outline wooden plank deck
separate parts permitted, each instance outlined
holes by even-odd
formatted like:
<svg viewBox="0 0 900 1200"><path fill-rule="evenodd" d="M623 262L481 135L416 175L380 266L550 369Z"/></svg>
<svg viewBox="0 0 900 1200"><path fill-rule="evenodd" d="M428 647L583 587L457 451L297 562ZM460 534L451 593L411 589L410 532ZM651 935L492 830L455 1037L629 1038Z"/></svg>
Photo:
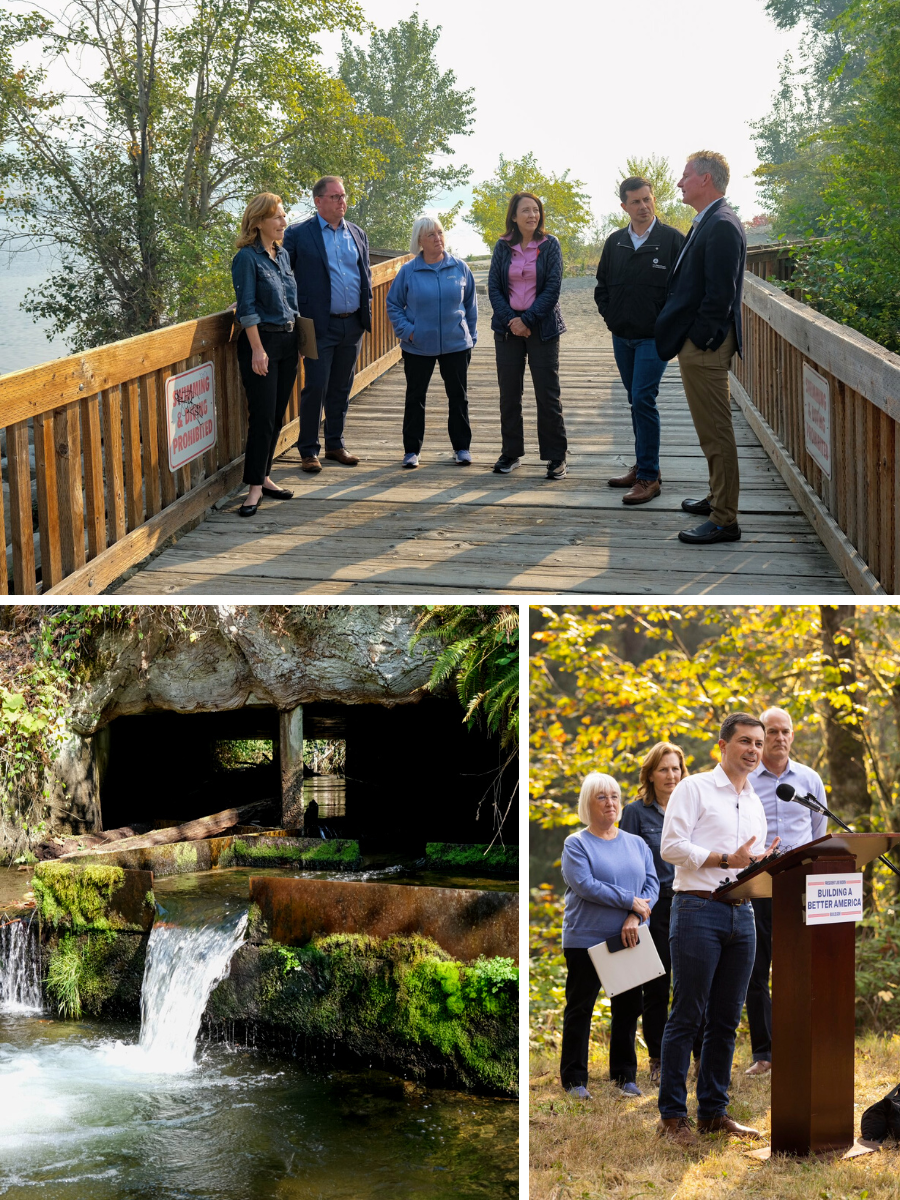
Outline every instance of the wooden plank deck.
<svg viewBox="0 0 900 1200"><path fill-rule="evenodd" d="M490 472L500 448L492 338L487 333L473 355L470 379L473 466L462 468L453 463L446 432L446 405L437 371L431 388L422 467L412 472L400 468L404 377L398 365L351 401L346 445L363 460L352 470L326 460L318 477L302 474L296 449L278 459L272 477L296 492L292 502L266 502L254 519L237 517L240 494L119 586L116 594L144 595L433 594L729 595L850 594L849 587L737 408L733 406L740 456L742 541L694 549L677 542L677 531L697 522L679 509L682 497L706 494L706 465L694 433L675 362L664 375L659 401L663 423L662 496L647 505L627 509L605 479L631 465L632 427L608 336L583 322L562 340L562 391L569 443L569 477L549 482L537 457L533 399L526 383L526 456L520 468L506 477ZM584 316L589 296L564 294L564 313Z"/></svg>

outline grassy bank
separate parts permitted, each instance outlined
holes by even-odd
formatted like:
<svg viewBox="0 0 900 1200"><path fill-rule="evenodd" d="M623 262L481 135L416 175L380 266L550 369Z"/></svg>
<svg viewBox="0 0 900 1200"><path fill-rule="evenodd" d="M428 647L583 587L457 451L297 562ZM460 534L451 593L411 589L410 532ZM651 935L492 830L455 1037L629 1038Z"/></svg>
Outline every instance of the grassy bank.
<svg viewBox="0 0 900 1200"><path fill-rule="evenodd" d="M589 1067L593 1102L570 1102L558 1085L558 1060L540 1052L533 1057L530 1087L530 1200L632 1200L636 1197L664 1197L668 1200L725 1200L735 1196L782 1200L900 1200L900 1148L890 1141L882 1151L845 1161L820 1162L776 1158L763 1163L747 1155L753 1145L722 1136L703 1138L697 1151L685 1152L656 1138L657 1092L649 1083L646 1053L639 1050L638 1086L645 1092L643 1098L623 1101L608 1081L608 1058L605 1048L598 1047ZM900 1082L900 1036L884 1039L867 1036L856 1040L856 1133L862 1111ZM732 1116L769 1134L770 1126L770 1089L768 1076L748 1078L742 1073L751 1061L749 1041L739 1040L732 1077ZM696 1104L693 1085L689 1085L688 1110L695 1116Z"/></svg>

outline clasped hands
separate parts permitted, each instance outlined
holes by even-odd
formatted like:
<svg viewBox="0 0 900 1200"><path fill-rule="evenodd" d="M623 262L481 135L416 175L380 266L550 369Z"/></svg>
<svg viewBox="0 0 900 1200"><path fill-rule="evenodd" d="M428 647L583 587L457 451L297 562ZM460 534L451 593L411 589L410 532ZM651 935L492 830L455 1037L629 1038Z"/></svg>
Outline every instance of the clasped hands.
<svg viewBox="0 0 900 1200"><path fill-rule="evenodd" d="M621 934L623 945L627 947L632 947L638 944L638 931L641 921L649 918L651 910L649 902L635 895L632 907L632 911L627 917L622 927Z"/></svg>
<svg viewBox="0 0 900 1200"><path fill-rule="evenodd" d="M515 336L528 337L531 335L531 330L519 317L515 317L509 324L509 329Z"/></svg>

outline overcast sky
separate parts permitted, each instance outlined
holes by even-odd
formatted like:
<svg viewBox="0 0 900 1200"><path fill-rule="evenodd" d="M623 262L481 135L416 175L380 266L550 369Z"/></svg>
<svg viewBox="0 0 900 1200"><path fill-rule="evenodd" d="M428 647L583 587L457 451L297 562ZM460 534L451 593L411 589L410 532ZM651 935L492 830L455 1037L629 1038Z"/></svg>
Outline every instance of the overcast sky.
<svg viewBox="0 0 900 1200"><path fill-rule="evenodd" d="M543 170L559 173L570 168L572 177L583 180L598 218L617 205L612 191L628 154L666 156L679 175L686 154L702 147L721 151L730 160L732 181L728 192L746 220L761 209L750 174L758 163L748 123L768 112L782 58L800 42L797 32L781 33L764 13L764 0L646 0L638 4L608 0L557 4L523 0L455 4L439 0L361 0L367 15L377 27L388 28L417 8L424 19L444 27L437 51L441 67L455 70L461 87L475 87L477 110L473 136L455 139L461 159L473 168L476 183L491 176L500 153L513 158L533 150ZM450 238L456 252L469 253L484 248L476 232L458 222ZM326 62L333 65L340 38L322 38Z"/></svg>

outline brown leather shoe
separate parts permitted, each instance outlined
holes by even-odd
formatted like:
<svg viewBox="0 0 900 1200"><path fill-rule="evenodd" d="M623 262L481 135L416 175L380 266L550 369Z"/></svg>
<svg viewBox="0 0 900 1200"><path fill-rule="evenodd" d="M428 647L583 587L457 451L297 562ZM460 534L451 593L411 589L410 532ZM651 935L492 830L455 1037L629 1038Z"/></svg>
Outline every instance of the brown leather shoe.
<svg viewBox="0 0 900 1200"><path fill-rule="evenodd" d="M359 459L342 448L335 450L326 450L324 454L325 458L339 462L343 465L352 467L358 465Z"/></svg>
<svg viewBox="0 0 900 1200"><path fill-rule="evenodd" d="M708 1134L720 1132L726 1132L735 1136L753 1139L757 1139L762 1136L758 1130L740 1124L725 1114L711 1119L698 1119L697 1126L698 1132L702 1134Z"/></svg>
<svg viewBox="0 0 900 1200"><path fill-rule="evenodd" d="M317 473L322 470L321 463L317 456L301 457L301 468L304 472L311 473Z"/></svg>
<svg viewBox="0 0 900 1200"><path fill-rule="evenodd" d="M661 1076L661 1059L649 1059L650 1081L651 1085L656 1086L660 1086Z"/></svg>
<svg viewBox="0 0 900 1200"><path fill-rule="evenodd" d="M684 1149L694 1148L697 1144L697 1137L691 1127L691 1120L686 1116L671 1118L660 1118L657 1123L657 1136L672 1142Z"/></svg>
<svg viewBox="0 0 900 1200"><path fill-rule="evenodd" d="M608 486L616 488L632 488L637 480L637 463L627 472L621 476L608 479ZM661 486L661 471L657 478Z"/></svg>
<svg viewBox="0 0 900 1200"><path fill-rule="evenodd" d="M658 480L649 481L638 478L631 489L621 498L624 505L636 505L648 502L661 493L661 487Z"/></svg>
<svg viewBox="0 0 900 1200"><path fill-rule="evenodd" d="M771 1061L763 1060L756 1060L744 1073L749 1076L757 1076L766 1074L771 1071Z"/></svg>

